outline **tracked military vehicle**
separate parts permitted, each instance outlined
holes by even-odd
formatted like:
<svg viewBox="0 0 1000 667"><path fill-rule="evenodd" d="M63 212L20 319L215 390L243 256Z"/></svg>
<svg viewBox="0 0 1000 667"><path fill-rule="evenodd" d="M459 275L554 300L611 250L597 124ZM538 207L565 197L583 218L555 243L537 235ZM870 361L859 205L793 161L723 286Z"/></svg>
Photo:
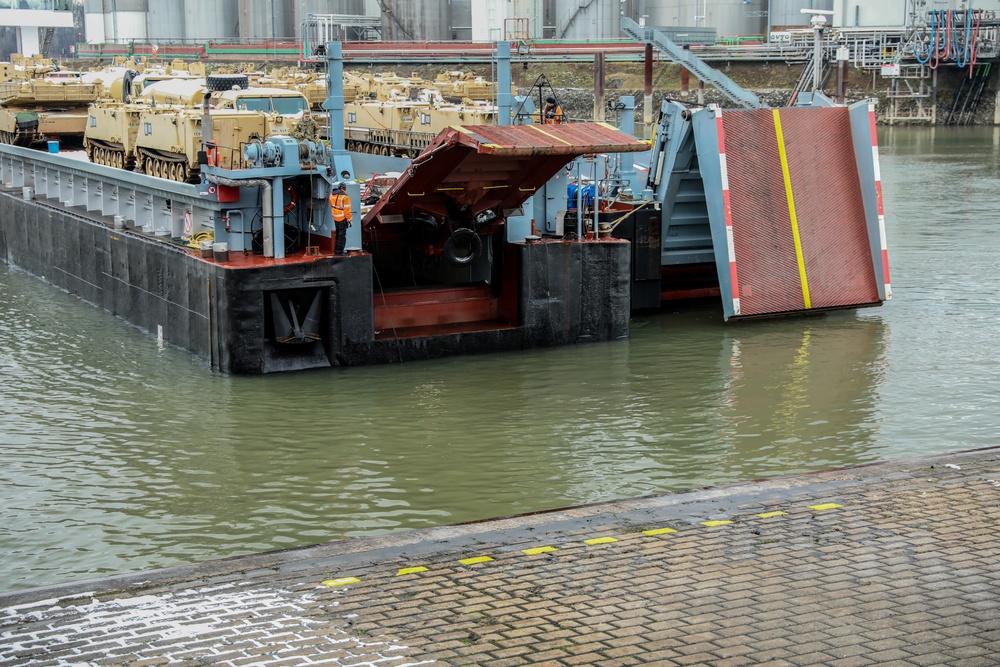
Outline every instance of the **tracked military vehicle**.
<svg viewBox="0 0 1000 667"><path fill-rule="evenodd" d="M199 172L199 154L203 149L203 123L206 116L211 119L212 143L208 152L210 162L224 168L241 168L243 161L243 149L247 143L273 135L289 135L310 105L303 93L286 89L245 87L248 82L246 75L211 75L203 82L199 79L163 81L150 84L131 102L103 100L90 106L86 140L87 154L93 162L126 169L182 182L197 182Z"/></svg>
<svg viewBox="0 0 1000 667"><path fill-rule="evenodd" d="M415 100L399 97L381 101L357 101L345 104L345 138L348 150L358 152L391 156L414 157L427 147L437 134L446 127L466 125L496 125L497 107L486 103L474 103L456 104L444 102L432 91L425 91Z"/></svg>

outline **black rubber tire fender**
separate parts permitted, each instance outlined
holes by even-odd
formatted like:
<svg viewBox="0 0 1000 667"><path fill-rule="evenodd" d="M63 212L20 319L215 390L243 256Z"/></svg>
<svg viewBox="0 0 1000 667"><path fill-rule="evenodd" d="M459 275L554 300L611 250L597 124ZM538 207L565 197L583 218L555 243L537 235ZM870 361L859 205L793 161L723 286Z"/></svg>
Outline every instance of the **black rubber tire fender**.
<svg viewBox="0 0 1000 667"><path fill-rule="evenodd" d="M481 237L469 228L463 227L455 230L446 240L442 249L442 255L445 260L456 266L467 266L476 260L482 252L483 244ZM466 245L469 249L469 253L462 255L458 255L459 249Z"/></svg>

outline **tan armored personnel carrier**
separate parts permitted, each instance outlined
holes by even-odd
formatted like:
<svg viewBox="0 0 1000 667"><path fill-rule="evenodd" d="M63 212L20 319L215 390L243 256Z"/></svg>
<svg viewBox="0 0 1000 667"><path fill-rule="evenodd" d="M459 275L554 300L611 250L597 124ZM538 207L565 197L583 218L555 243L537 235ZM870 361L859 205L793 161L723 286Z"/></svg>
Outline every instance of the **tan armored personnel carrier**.
<svg viewBox="0 0 1000 667"><path fill-rule="evenodd" d="M249 140L280 134L289 135L309 106L307 98L298 91L273 88L242 88L248 82L245 75L211 75L203 82L195 79L156 82L148 86L131 102L102 101L90 107L86 146L92 161L182 182L197 181L199 169L198 154L203 150L202 141L205 96L208 95L213 145L209 153L210 162L224 168L240 168L243 148Z"/></svg>
<svg viewBox="0 0 1000 667"><path fill-rule="evenodd" d="M265 74L250 75L252 85L256 87L268 87L294 90L300 92L306 96L312 109L320 110L327 96L326 78L320 73L289 67L287 68L276 68ZM349 95L345 89L345 98Z"/></svg>
<svg viewBox="0 0 1000 667"><path fill-rule="evenodd" d="M102 99L89 106L84 144L89 160L94 163L132 170L136 163L136 138L142 112L158 107L172 110L193 107L200 109L207 90L204 79L192 78L143 80L141 91L130 98L129 103L113 99Z"/></svg>
<svg viewBox="0 0 1000 667"><path fill-rule="evenodd" d="M197 63L188 64L178 61L162 66L150 66L141 61L122 60L104 69L83 72L59 70L49 59L12 57L12 61L0 69L0 142L27 146L45 140L78 141L83 139L88 122L87 106L103 97L127 102L149 82L175 78L196 78L204 75L204 65Z"/></svg>
<svg viewBox="0 0 1000 667"><path fill-rule="evenodd" d="M433 83L433 88L439 92L444 100L455 103L460 103L466 100L488 102L496 101L496 88L494 83L479 76L459 71L450 71L438 75Z"/></svg>
<svg viewBox="0 0 1000 667"><path fill-rule="evenodd" d="M345 139L348 151L397 156L414 157L427 146L441 130L454 125L490 125L496 123L497 111L495 106L484 103L453 104L444 102L432 94L423 93L416 101L398 98L384 101L361 102L357 101L345 105Z"/></svg>

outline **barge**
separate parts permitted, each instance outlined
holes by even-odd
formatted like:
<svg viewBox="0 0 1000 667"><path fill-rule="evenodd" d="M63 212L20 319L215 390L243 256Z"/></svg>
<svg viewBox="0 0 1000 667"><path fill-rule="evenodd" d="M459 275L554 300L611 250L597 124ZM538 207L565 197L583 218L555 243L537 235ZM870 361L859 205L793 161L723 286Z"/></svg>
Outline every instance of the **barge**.
<svg viewBox="0 0 1000 667"><path fill-rule="evenodd" d="M653 145L604 123L532 126L530 101L510 96L509 44L498 44L499 126L450 126L415 159L401 163L401 178L362 216L358 181L369 176L367 159L395 159L352 155L344 145L342 74L339 43L327 44L330 145L275 134L229 147L243 158L223 169L207 150L201 158L198 184L182 183L14 146L0 146L0 261L22 268L199 357L221 373L250 374L379 363L627 338L630 311L656 308L670 298L719 295L726 319L878 305L890 296L872 105L836 106L819 95L804 95L795 109L693 109L665 102ZM334 227L327 198L335 182L346 182L354 211L345 254L334 256ZM633 165L632 154L649 150L649 171L643 175ZM634 102L626 97L620 125L633 127ZM592 200L584 196L586 174L596 186Z"/></svg>

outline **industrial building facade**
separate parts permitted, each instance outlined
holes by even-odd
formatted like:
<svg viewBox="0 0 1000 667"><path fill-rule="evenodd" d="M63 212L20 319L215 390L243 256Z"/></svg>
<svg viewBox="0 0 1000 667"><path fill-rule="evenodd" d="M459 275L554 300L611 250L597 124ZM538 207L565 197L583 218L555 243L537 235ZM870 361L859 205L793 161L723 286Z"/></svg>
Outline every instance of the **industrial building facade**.
<svg viewBox="0 0 1000 667"><path fill-rule="evenodd" d="M495 41L505 39L611 39L621 37L619 22L623 16L655 26L686 26L714 28L717 35L760 35L774 29L808 26L809 16L800 10L811 9L832 12L828 23L834 27L903 27L914 14L928 9L963 9L973 4L978 9L1000 11L1000 0L981 0L971 4L950 0L888 0L878 3L861 0L294 0L179 0L170 3L147 0L83 0L86 40L91 43L137 40L259 40L301 38L303 27L310 14L381 18L381 33L373 37L393 41Z"/></svg>

